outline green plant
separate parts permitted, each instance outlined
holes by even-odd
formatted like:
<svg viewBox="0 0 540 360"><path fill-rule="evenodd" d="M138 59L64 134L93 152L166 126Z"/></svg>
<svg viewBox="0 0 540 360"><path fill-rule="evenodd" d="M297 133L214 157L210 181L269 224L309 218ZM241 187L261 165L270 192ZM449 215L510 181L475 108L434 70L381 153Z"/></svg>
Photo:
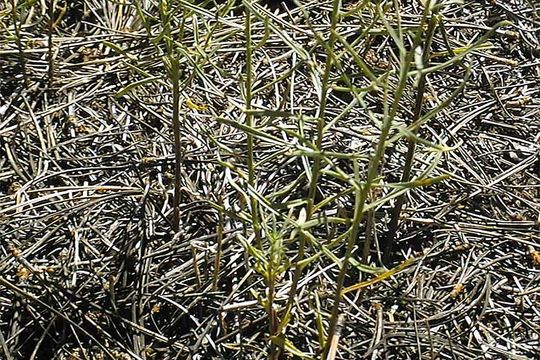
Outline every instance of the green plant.
<svg viewBox="0 0 540 360"><path fill-rule="evenodd" d="M298 4L307 31L314 41L305 46L292 38L279 22L252 1L243 0L244 26L218 35L217 29L228 24L219 18L233 8L230 2L210 12L202 6L181 1L162 1L155 4L151 12L136 1L137 13L157 56L162 63L166 79L151 74L137 65L130 65L143 79L128 85L118 95L123 95L139 86L157 81L171 90L175 161L173 217L173 231L180 231L183 151L182 146L182 103L189 100L184 94L194 79L205 80L204 65L214 66L224 78L236 80L241 91L235 96L223 94L241 115L213 114L213 121L237 136L244 135L245 141L239 151L222 140L221 134L207 133L219 153L219 165L234 200L229 202L207 199L208 204L218 212L217 251L214 262L212 289L218 289L223 241L223 223L229 221L240 225L236 236L247 254L246 269L252 267L262 278L263 287L251 291L268 317L268 358L277 360L285 352L304 358L316 356L299 349L287 335L295 318L301 283L310 279L306 274L324 263L329 269L325 279L332 279L332 301L323 302L316 296L313 314L320 354L328 359L334 356L336 331L340 322L342 301L347 280L361 280L359 288L379 282L364 280L370 274L380 274L380 282L413 263L410 259L390 270L383 269L372 255L372 233L376 232L376 212L395 200L386 240L381 245L383 264L391 265L393 245L406 192L447 179L450 174L436 170L442 154L451 149L444 144L436 144L420 136L422 127L450 104L466 85L470 71L466 56L481 47L492 34L492 30L454 55L450 44L446 43L450 56L440 63L431 62L431 52L438 28L443 39L443 4L427 0L413 20L403 23L399 1L364 1L345 11L339 0L333 0L329 9L322 10L330 19L323 29L311 19L309 11ZM428 78L452 66L460 68L464 77L439 103L428 108L424 103ZM344 126L359 138L363 135L352 130L356 115L369 124L369 136L375 140L372 147L360 151L338 148L325 140L337 134L339 126ZM240 73L235 77L221 67L210 44L232 38L241 42L244 53L239 62ZM289 68L267 81L258 72L272 42L281 44L294 60ZM388 181L385 171L386 153L402 142L409 142L400 181L396 183ZM298 164L299 173L285 186L270 191L264 175L289 164ZM195 20L199 15L208 32L197 52L186 45L186 33L196 33ZM378 66L367 59L373 43L383 43L388 53L387 66ZM317 103L311 108L298 103L301 96L295 82L300 75L311 80L310 88L304 89ZM413 168L419 144L429 155L422 160L428 165L418 169ZM355 38L346 37L342 30L348 21L359 24ZM266 106L259 105L272 95L282 101ZM336 93L344 97L346 105L339 109ZM408 121L406 108L413 102L413 112ZM107 44L122 54L123 49ZM273 150L270 154L263 151L268 146ZM197 286L203 285L197 274ZM362 239L362 225L367 222Z"/></svg>

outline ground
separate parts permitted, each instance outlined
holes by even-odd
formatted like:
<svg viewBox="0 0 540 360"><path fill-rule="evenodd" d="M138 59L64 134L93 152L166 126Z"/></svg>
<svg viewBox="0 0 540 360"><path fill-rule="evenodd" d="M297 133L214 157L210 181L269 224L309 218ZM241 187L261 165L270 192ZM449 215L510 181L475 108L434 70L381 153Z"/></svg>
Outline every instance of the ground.
<svg viewBox="0 0 540 360"><path fill-rule="evenodd" d="M453 2L389 1L222 2L155 1L113 2L92 0L83 2L4 1L0 6L0 279L0 357L8 359L214 359L321 358L334 339L337 359L540 359L540 6L531 0Z"/></svg>

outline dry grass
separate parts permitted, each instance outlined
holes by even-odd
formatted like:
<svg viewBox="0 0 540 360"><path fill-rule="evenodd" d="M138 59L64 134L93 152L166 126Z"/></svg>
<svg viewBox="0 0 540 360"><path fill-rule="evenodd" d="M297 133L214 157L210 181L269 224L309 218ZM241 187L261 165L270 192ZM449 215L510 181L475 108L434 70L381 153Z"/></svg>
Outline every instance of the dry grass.
<svg viewBox="0 0 540 360"><path fill-rule="evenodd" d="M8 359L204 359L331 358L335 344L335 359L532 359L540 347L540 111L539 10L532 1L447 3L438 12L426 12L420 2L332 2L238 3L170 1L111 2L5 1L0 4L0 245L0 357ZM414 51L415 36L422 51Z"/></svg>

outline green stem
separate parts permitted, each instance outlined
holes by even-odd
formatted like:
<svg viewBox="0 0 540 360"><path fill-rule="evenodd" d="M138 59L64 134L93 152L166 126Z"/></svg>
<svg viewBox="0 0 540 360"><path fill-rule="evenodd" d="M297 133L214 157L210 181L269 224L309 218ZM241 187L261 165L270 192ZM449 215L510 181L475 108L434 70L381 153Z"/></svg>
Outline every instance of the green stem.
<svg viewBox="0 0 540 360"><path fill-rule="evenodd" d="M402 60L396 94L389 112L383 122L375 153L370 160L366 182L360 185L355 197L355 210L353 223L348 241L346 250L336 282L337 284L331 315L327 339L332 339L335 335L339 317L339 309L342 298L342 292L348 266L356 241L359 225L362 220L365 205L372 185L379 172L379 166L382 160L386 146L386 141L394 119L397 113L402 96L407 82L409 69L413 59L416 46L420 43L421 35L417 34L411 50L407 51L404 55L400 56ZM327 359L331 341L327 341L325 345L323 359ZM422 29L424 25L428 10L426 10L423 15L419 28ZM358 165L355 161L355 177L358 184L359 182ZM388 95L389 86L385 86L385 97L389 96ZM404 46L400 46L401 51L405 51ZM379 10L383 15L383 11L379 6ZM401 38L395 40L402 41Z"/></svg>
<svg viewBox="0 0 540 360"><path fill-rule="evenodd" d="M322 151L322 146L325 130L325 116L327 100L327 94L330 87L329 81L333 64L333 57L329 50L333 49L336 39L336 30L339 17L339 12L340 0L333 0L332 17L328 49L327 54L322 82L321 97L318 110L317 129L316 150ZM303 267L299 265L305 257L306 244L308 240L305 234L301 233L300 236L297 256L294 261L295 268L287 303L283 313L285 318L287 318L292 308ZM321 166L321 157L315 157L312 169L307 198L306 213L306 221L310 220L313 215L316 192Z"/></svg>
<svg viewBox="0 0 540 360"><path fill-rule="evenodd" d="M245 16L246 59L245 99L246 117L246 124L248 128L252 129L256 126L254 117L251 111L252 107L253 92L252 88L253 84L253 69L252 64L253 58L252 33L252 25L251 12L248 6L244 6ZM247 156L248 178L248 184L252 189L256 189L256 174L254 137L251 133L247 133ZM267 313L269 320L269 336L272 337L276 335L277 328L273 308L275 280L271 273L266 285L269 289L266 307ZM255 196L250 196L250 214L256 242L258 249L263 250L261 225L258 208L258 202ZM279 356L279 349L275 346L274 342L270 341L270 346L269 359L273 360L277 360Z"/></svg>
<svg viewBox="0 0 540 360"><path fill-rule="evenodd" d="M253 53L251 31L251 12L249 8L245 6L245 16L246 58L245 100L246 114L246 126L253 129L255 125L254 117L250 110L251 110L253 97L252 92L253 78L252 59ZM256 181L254 149L254 136L247 132L247 156L248 178L248 183L254 190ZM257 200L254 196L250 196L251 218L258 248L262 250L262 242L261 229L258 211L258 204Z"/></svg>
<svg viewBox="0 0 540 360"><path fill-rule="evenodd" d="M398 228L401 211L406 198L404 193L396 199L396 203L392 211L391 218L388 228L389 228L382 245L382 260L385 265L389 265L392 260L394 240ZM431 45L436 27L438 22L438 17L436 13L432 13L427 32L422 59L424 66L429 66L429 60ZM426 78L425 74L421 73L418 84L418 88L413 115L411 123L413 123L421 117L424 99ZM416 148L416 143L414 139L410 139L409 141L401 182L404 183L409 182ZM419 129L415 128L412 133L416 135Z"/></svg>

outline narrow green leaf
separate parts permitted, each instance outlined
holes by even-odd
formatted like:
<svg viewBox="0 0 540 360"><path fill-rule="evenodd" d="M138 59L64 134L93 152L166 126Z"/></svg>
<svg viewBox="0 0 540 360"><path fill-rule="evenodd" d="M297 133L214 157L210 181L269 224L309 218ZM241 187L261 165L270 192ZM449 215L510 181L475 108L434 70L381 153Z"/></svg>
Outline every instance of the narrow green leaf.
<svg viewBox="0 0 540 360"><path fill-rule="evenodd" d="M159 79L160 79L160 77L154 76L152 77L146 78L132 83L128 85L119 91L116 95L117 98L122 97L136 88L141 86L155 81Z"/></svg>
<svg viewBox="0 0 540 360"><path fill-rule="evenodd" d="M311 359L313 358L306 354L301 351L289 340L281 336L273 336L271 337L270 338L271 342L280 347L285 349L288 352L293 355L301 358L302 359Z"/></svg>
<svg viewBox="0 0 540 360"><path fill-rule="evenodd" d="M233 127L243 131L247 134L252 135L260 139L262 139L274 144L279 145L286 146L290 146L290 144L276 137L266 133L256 128L245 125L235 121L223 118L218 117L214 119L219 122Z"/></svg>

